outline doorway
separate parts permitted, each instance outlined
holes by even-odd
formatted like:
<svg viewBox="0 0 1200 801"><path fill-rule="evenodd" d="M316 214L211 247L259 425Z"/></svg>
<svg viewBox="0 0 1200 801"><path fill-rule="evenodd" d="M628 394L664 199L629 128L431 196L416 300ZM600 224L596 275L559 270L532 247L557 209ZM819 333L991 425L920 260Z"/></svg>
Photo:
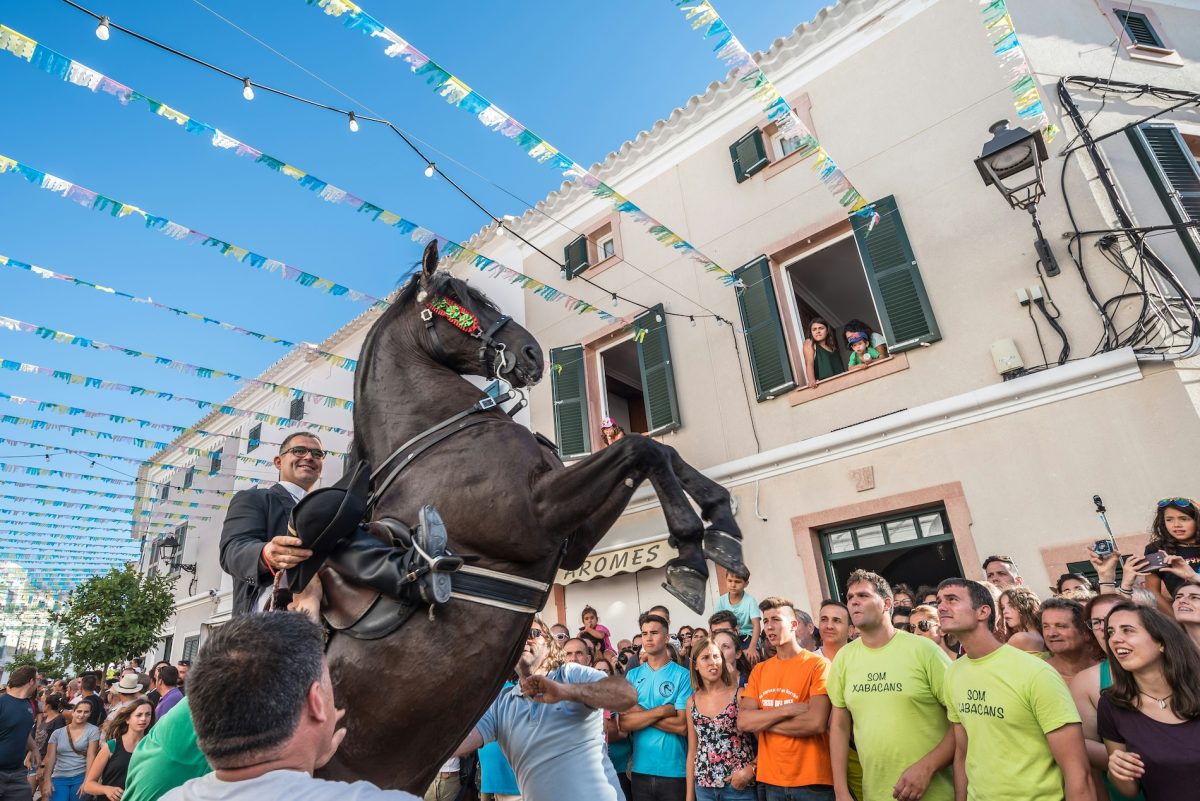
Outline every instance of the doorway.
<svg viewBox="0 0 1200 801"><path fill-rule="evenodd" d="M820 533L831 594L839 600L843 598L848 577L854 570L861 569L874 572L884 577L894 587L902 582L915 590L922 585L936 586L942 579L964 575L944 509L935 509L864 521L852 525L826 529Z"/></svg>
<svg viewBox="0 0 1200 801"><path fill-rule="evenodd" d="M606 416L612 417L616 423L630 433L646 433L649 429L637 345L631 338L600 351L602 393Z"/></svg>

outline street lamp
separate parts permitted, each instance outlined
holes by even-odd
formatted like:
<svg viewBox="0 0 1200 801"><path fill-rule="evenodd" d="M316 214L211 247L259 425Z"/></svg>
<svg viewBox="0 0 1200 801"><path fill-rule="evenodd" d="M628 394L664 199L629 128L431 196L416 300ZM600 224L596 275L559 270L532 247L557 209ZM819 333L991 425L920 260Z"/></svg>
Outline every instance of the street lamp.
<svg viewBox="0 0 1200 801"><path fill-rule="evenodd" d="M1047 276L1055 276L1061 273L1056 260L1043 234L1037 214L1037 203L1045 194L1041 163L1047 159L1047 151L1040 131L1031 132L1023 128L1009 129L1006 119L993 124L988 130L994 137L984 145L980 157L974 161L986 185L994 185L1011 207L1029 212L1037 235L1035 247L1039 259Z"/></svg>
<svg viewBox="0 0 1200 801"><path fill-rule="evenodd" d="M182 561L174 559L180 548L180 544L177 538L173 534L169 534L159 541L159 551L168 562L171 570L180 570L196 575L196 563L183 563Z"/></svg>

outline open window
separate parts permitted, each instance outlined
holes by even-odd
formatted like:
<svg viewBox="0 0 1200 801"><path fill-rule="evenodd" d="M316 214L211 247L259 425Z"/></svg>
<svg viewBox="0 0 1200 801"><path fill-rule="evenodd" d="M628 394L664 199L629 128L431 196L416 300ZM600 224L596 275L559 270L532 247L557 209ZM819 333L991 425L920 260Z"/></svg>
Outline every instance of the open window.
<svg viewBox="0 0 1200 801"><path fill-rule="evenodd" d="M586 271L601 271L620 259L621 250L618 223L614 216L594 226L584 234L571 241L564 249L564 276L568 281Z"/></svg>
<svg viewBox="0 0 1200 801"><path fill-rule="evenodd" d="M1127 130L1127 134L1171 220L1177 224L1200 222L1200 167L1188 144L1175 126L1165 122L1147 122ZM1180 228L1178 235L1197 269L1200 270L1200 228Z"/></svg>
<svg viewBox="0 0 1200 801"><path fill-rule="evenodd" d="M627 432L657 435L680 428L681 422L667 328L667 317L659 304L635 318L630 329L618 336L595 346L574 345L551 349L551 380L557 440L564 460L584 456L591 452L593 441L590 408L598 411L599 416L610 416ZM589 361L593 366L594 385L588 385Z"/></svg>
<svg viewBox="0 0 1200 801"><path fill-rule="evenodd" d="M850 353L843 336L843 326L851 320L863 321L884 338L890 355L940 339L940 333L894 198L889 196L872 205L878 216L851 216L848 232L834 236L780 265L764 254L735 271L744 286L738 290L739 308L759 402L768 400L797 384L796 376L805 375L805 368L788 348L783 325L790 325L798 343L807 338L811 322L819 317L834 327L840 361L847 364Z"/></svg>

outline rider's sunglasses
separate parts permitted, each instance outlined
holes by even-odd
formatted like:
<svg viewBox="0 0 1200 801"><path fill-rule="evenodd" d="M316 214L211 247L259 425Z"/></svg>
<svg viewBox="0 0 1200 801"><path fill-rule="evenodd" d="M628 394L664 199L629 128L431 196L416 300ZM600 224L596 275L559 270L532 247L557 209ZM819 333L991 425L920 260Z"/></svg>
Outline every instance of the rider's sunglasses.
<svg viewBox="0 0 1200 801"><path fill-rule="evenodd" d="M304 446L294 446L281 452L281 454L291 454L299 458L302 458L307 455L311 455L315 459L320 460L324 459L326 455L326 451L318 448L312 448Z"/></svg>
<svg viewBox="0 0 1200 801"><path fill-rule="evenodd" d="M1163 508L1172 505L1182 509L1190 508L1195 504L1191 499L1185 498L1167 498L1158 501L1158 507Z"/></svg>

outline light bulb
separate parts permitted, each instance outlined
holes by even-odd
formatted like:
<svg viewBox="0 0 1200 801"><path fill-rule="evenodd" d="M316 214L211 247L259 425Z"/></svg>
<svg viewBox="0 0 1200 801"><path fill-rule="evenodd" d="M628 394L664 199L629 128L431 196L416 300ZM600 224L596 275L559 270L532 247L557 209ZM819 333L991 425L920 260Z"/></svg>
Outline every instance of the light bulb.
<svg viewBox="0 0 1200 801"><path fill-rule="evenodd" d="M351 132L359 132L360 126L353 111L349 112L349 128Z"/></svg>
<svg viewBox="0 0 1200 801"><path fill-rule="evenodd" d="M689 316L691 327L695 327L696 325L696 321L694 317L695 316Z"/></svg>
<svg viewBox="0 0 1200 801"><path fill-rule="evenodd" d="M243 84L244 88L242 94L245 99L249 101L254 99L254 92L249 78L243 78Z"/></svg>
<svg viewBox="0 0 1200 801"><path fill-rule="evenodd" d="M435 172L435 164L430 161L424 171L424 176L428 178L432 178Z"/></svg>
<svg viewBox="0 0 1200 801"><path fill-rule="evenodd" d="M110 40L109 16L102 16L95 31L97 38L103 41Z"/></svg>
<svg viewBox="0 0 1200 801"><path fill-rule="evenodd" d="M506 229L505 229L502 221L497 221L497 236L506 236Z"/></svg>

